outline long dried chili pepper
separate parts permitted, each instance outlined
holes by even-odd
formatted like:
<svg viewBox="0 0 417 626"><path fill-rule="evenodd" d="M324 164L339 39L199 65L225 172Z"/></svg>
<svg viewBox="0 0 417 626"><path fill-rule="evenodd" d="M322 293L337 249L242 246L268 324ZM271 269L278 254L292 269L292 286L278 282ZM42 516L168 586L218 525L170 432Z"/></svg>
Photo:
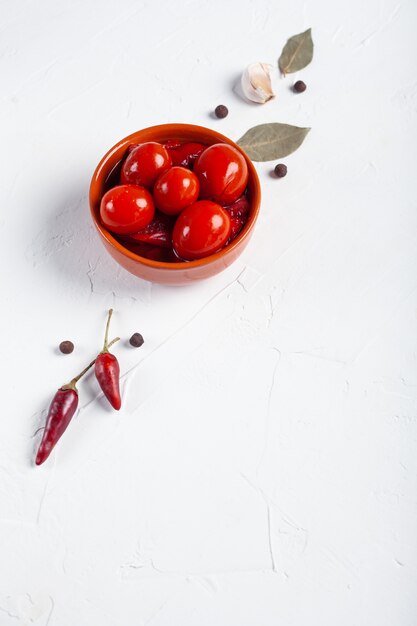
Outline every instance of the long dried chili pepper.
<svg viewBox="0 0 417 626"><path fill-rule="evenodd" d="M36 457L35 465L40 465L46 461L56 444L64 433L76 411L79 399L76 384L80 379L94 364L96 360L95 358L88 366L67 384L62 386L56 393L50 405L47 416L46 423L42 439ZM116 338L110 342L109 346L120 339Z"/></svg>
<svg viewBox="0 0 417 626"><path fill-rule="evenodd" d="M121 401L119 385L119 379L120 369L118 361L116 357L108 351L109 346L108 341L108 333L110 321L113 311L111 308L108 313L103 350L98 356L95 361L95 375L104 394L114 409L119 410L121 406Z"/></svg>

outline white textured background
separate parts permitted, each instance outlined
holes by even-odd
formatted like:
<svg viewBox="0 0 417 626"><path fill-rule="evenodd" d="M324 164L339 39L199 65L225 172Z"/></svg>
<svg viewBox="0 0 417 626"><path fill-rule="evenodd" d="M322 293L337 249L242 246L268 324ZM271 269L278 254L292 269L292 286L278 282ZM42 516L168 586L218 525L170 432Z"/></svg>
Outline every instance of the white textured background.
<svg viewBox="0 0 417 626"><path fill-rule="evenodd" d="M1 0L0 74L1 178L0 244L1 250L0 580L0 626L415 626L417 622L417 250L416 127L417 85L416 6L414 0L288 1L247 0L190 2ZM313 127L303 147L286 160L289 175L281 181L270 177L271 164L258 165L264 195L261 216L250 247L232 267L214 279L185 288L168 288L143 282L124 272L107 256L90 224L87 203L88 182L98 159L116 140L142 127L171 120L208 125L236 139L257 122L278 121ZM123 343L115 348L123 374L123 409L117 414L108 409L91 375L81 386L81 409L50 460L39 469L32 462L51 395L93 356L100 346L107 307L114 306L113 334L141 331L147 343L137 351ZM277 80L278 98L263 107L240 102L231 87L246 64L260 60L275 64L286 38L311 26L316 46L314 62L297 76ZM77 344L72 356L57 355L56 345L67 337ZM215 121L209 114L219 102L230 106L229 118ZM288 88L297 77L309 84L305 95L294 95Z"/></svg>

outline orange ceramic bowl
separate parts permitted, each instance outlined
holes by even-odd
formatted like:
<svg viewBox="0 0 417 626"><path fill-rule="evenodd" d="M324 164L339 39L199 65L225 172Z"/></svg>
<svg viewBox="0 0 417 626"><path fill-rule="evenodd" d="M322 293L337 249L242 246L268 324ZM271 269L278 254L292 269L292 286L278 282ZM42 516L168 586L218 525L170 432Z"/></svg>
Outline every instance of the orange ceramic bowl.
<svg viewBox="0 0 417 626"><path fill-rule="evenodd" d="M261 196L260 184L254 165L241 148L228 138L213 130L203 127L187 124L164 124L143 129L132 134L120 141L106 153L98 165L92 177L89 196L91 215L105 248L118 264L134 275L146 280L164 284L183 284L213 276L226 268L238 258L246 246L252 234L259 213ZM198 142L209 145L217 143L226 143L233 146L243 154L247 163L249 173L248 186L248 196L250 204L250 213L244 228L232 242L217 253L204 258L187 262L176 262L172 263L156 261L138 255L123 246L102 224L100 218L100 202L106 188L106 182L114 170L126 156L127 149L130 144L151 141L162 142L173 139L183 142Z"/></svg>

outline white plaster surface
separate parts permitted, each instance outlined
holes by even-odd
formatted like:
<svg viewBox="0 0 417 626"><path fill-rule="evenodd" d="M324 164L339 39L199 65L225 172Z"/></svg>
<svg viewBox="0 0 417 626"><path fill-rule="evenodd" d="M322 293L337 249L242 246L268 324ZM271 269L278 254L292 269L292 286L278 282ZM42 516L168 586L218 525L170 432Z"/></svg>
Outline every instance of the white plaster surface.
<svg viewBox="0 0 417 626"><path fill-rule="evenodd" d="M417 622L417 263L416 122L417 94L416 3L412 0L330 2L322 0L145 2L138 0L1 0L0 76L1 178L0 244L1 248L0 626L415 626ZM256 123L277 121L313 127L303 146L286 160L289 175L281 181L269 176L274 163L257 165L263 189L262 211L255 235L242 257L221 276L182 289L148 284L124 272L106 255L90 223L87 202L88 181L100 156L120 138L140 128L170 120L208 125L236 139ZM101 344L106 308L115 307L113 331L125 339L115 350L122 366L123 407L119 414L108 409L91 375L80 386L81 408L50 460L38 469L32 463L51 395L93 356ZM313 63L297 75L277 80L278 97L264 106L246 104L233 92L233 84L248 62L275 62L287 38L311 26L316 46ZM77 350L69 356L58 355L56 347L62 339L73 339ZM147 340L140 350L129 349L125 340L136 330ZM231 109L226 120L214 120L210 112L221 102ZM308 83L306 94L294 95L289 88L296 77Z"/></svg>

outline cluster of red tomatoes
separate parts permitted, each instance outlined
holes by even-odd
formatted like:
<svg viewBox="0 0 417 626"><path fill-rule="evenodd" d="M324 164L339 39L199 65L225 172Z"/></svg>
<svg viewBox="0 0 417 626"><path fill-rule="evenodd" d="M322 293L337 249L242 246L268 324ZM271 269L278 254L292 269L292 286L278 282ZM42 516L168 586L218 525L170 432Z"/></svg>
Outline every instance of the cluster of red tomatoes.
<svg viewBox="0 0 417 626"><path fill-rule="evenodd" d="M110 188L102 197L100 211L102 223L126 245L139 254L157 260L171 261L199 259L215 253L234 239L244 226L249 213L249 204L246 194L248 179L248 169L245 159L239 151L227 144L220 143L209 146L197 143L182 143L171 140L164 143L148 142L131 146L126 158L122 163L119 184Z"/></svg>

